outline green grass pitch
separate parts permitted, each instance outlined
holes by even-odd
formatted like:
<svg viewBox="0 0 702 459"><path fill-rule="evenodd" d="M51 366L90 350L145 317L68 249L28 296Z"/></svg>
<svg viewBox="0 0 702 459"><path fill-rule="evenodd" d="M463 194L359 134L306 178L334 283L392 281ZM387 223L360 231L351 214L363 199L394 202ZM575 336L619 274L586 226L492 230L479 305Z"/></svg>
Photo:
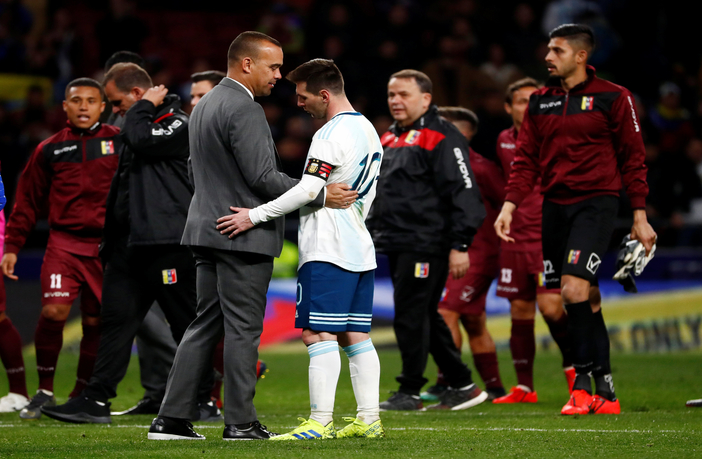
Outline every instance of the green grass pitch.
<svg viewBox="0 0 702 459"><path fill-rule="evenodd" d="M147 441L146 435L152 416L114 417L111 426L63 424L44 417L37 421L23 421L15 414L0 414L0 457L54 458L143 457L248 457L277 458L319 457L362 458L531 457L702 457L702 408L685 408L686 399L702 397L702 355L696 351L665 354L616 354L612 357L616 388L624 411L620 415L567 417L559 415L561 406L567 401L565 380L559 367L559 357L553 352L539 352L535 363L535 383L540 403L519 405L494 405L486 403L465 411L449 412L381 412L388 437L380 440L354 439L276 443L270 442L225 442L221 440L223 424L196 423L196 430L208 437L205 441ZM297 416L308 416L307 370L308 356L299 352L263 352L262 357L270 367L269 375L258 383L256 401L260 421L276 432L284 432L297 425ZM345 357L342 357L342 372L336 398L335 425L339 428L345 425L341 418L355 414L355 405ZM128 374L118 389L119 397L113 400L112 410L121 410L133 405L141 396L136 358L133 358ZM397 386L394 379L399 369L399 352L391 347L379 351L382 366L381 401ZM64 402L73 382L77 361L76 355L64 351L59 362L56 391L60 403ZM508 389L516 380L508 352L499 354L503 382ZM26 354L30 392L37 388L34 356ZM434 366L431 362L426 376L435 377ZM6 390L6 380L0 376L0 388Z"/></svg>

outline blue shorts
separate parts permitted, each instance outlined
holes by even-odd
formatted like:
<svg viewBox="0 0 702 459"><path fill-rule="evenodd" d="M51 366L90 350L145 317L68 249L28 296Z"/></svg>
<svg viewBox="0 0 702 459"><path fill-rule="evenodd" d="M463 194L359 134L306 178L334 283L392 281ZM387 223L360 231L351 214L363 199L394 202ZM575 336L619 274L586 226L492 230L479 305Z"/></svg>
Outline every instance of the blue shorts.
<svg viewBox="0 0 702 459"><path fill-rule="evenodd" d="M297 301L295 327L303 329L307 328L315 331L332 333L348 331L369 333L371 326L373 297L374 289L374 270L362 272L351 272L330 263L322 262L307 262L298 270Z"/></svg>

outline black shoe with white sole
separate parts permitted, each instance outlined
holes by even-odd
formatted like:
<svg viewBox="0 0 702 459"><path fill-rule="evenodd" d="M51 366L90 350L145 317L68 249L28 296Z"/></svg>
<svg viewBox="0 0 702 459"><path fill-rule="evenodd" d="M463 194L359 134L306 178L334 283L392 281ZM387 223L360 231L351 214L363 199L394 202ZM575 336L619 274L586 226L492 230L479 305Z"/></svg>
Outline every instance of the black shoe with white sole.
<svg viewBox="0 0 702 459"><path fill-rule="evenodd" d="M423 411L424 407L421 399L419 395L413 395L400 392L396 392L387 400L379 404L380 411Z"/></svg>
<svg viewBox="0 0 702 459"><path fill-rule="evenodd" d="M223 434L223 440L265 440L278 435L278 434L268 431L266 426L261 425L259 421L254 421L246 426L226 425Z"/></svg>
<svg viewBox="0 0 702 459"><path fill-rule="evenodd" d="M150 440L205 440L205 436L199 434L193 430L193 425L188 421L184 419L169 418L163 417L156 417L153 421L150 427L147 438Z"/></svg>
<svg viewBox="0 0 702 459"><path fill-rule="evenodd" d="M160 407L161 403L153 400L149 398L144 398L139 400L136 405L124 411L111 413L112 416L139 415L152 414L158 414Z"/></svg>
<svg viewBox="0 0 702 459"><path fill-rule="evenodd" d="M102 402L95 400L83 395L79 395L62 405L50 407L45 405L41 407L42 413L50 417L59 421L73 423L111 423L110 410L110 402Z"/></svg>
<svg viewBox="0 0 702 459"><path fill-rule="evenodd" d="M461 410L470 408L484 402L488 397L488 393L481 390L476 384L472 384L464 389L449 389L441 398L441 403L426 408L434 410L438 409L457 410Z"/></svg>
<svg viewBox="0 0 702 459"><path fill-rule="evenodd" d="M219 408L218 408L213 400L210 400L206 402L198 402L198 409L195 416L192 420L194 422L218 422L223 420L223 417Z"/></svg>
<svg viewBox="0 0 702 459"><path fill-rule="evenodd" d="M503 397L503 396L507 395L506 391L505 391L504 387L498 387L496 388L492 388L486 389L487 395L488 393L487 401L491 401L497 398Z"/></svg>

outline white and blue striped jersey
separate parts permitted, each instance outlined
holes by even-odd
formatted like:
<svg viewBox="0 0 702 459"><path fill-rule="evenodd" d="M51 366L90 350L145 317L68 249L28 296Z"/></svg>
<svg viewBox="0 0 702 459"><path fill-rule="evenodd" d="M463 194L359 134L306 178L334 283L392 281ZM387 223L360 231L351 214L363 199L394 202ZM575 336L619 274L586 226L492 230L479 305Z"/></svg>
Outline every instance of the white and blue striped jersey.
<svg viewBox="0 0 702 459"><path fill-rule="evenodd" d="M315 160L332 166L327 183L345 183L350 185L360 194L357 200L349 209L313 208L305 206L300 209L299 242L299 267L310 261L319 261L332 263L348 271L359 272L376 269L375 251L371 236L365 225L365 221L376 193L376 187L382 156L383 149L375 128L364 116L357 112L340 112L315 133L308 155L306 165Z"/></svg>

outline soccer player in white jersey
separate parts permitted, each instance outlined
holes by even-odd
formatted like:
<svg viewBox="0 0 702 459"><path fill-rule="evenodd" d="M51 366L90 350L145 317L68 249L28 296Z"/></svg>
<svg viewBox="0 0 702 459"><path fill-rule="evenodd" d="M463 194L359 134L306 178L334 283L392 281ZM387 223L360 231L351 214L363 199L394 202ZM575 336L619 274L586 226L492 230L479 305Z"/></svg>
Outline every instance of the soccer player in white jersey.
<svg viewBox="0 0 702 459"><path fill-rule="evenodd" d="M327 120L326 124L314 134L303 176L297 185L275 200L252 209L231 208L236 214L218 219L218 229L231 237L252 227L300 208L299 247L300 256L298 274L296 328L303 328L302 337L310 355L309 381L311 416L297 428L286 434L271 438L271 440L297 440L322 438L359 437L377 438L385 435L379 416L379 388L380 366L376 351L369 336L371 322L374 282L375 248L364 222L374 198L383 148L375 129L367 119L353 109L344 92L343 77L332 60L315 59L300 65L285 78L296 84L297 104L314 118ZM348 357L353 390L358 406L357 418L344 418L349 424L340 431L335 431L332 418L336 388L340 372L340 344ZM327 183L349 183L358 193L358 200L343 209L303 207L313 200Z"/></svg>

